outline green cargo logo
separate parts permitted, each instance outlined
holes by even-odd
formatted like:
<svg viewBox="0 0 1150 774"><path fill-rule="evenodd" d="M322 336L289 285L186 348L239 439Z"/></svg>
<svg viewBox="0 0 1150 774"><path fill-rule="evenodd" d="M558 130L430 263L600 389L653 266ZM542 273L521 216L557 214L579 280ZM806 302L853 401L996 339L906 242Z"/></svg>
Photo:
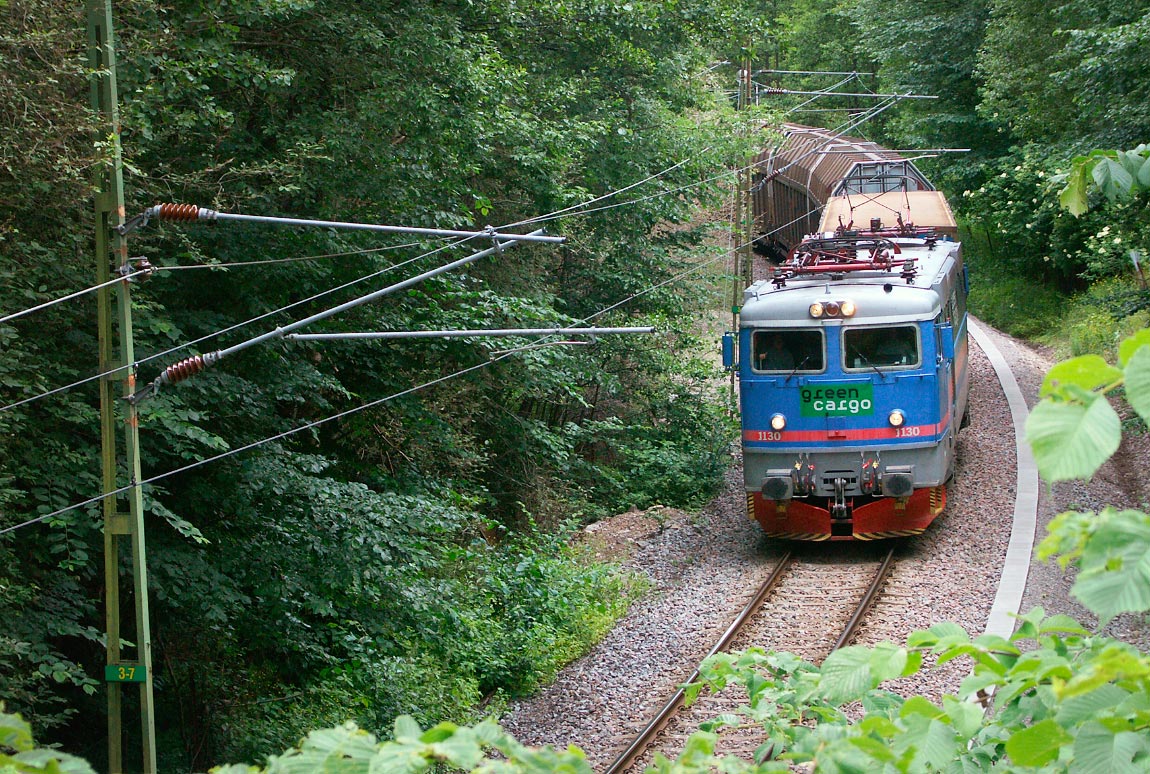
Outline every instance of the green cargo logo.
<svg viewBox="0 0 1150 774"><path fill-rule="evenodd" d="M806 417L831 416L861 416L873 414L873 383L866 382L847 386L843 385L829 385L809 386L801 389L801 416Z"/></svg>

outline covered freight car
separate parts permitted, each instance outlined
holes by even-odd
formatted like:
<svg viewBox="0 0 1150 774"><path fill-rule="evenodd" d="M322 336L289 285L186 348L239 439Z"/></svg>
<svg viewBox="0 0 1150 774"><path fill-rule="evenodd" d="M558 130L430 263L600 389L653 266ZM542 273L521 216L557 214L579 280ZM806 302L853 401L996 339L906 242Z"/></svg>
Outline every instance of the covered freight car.
<svg viewBox="0 0 1150 774"><path fill-rule="evenodd" d="M934 188L913 162L870 141L839 134L831 130L788 123L782 126L783 141L756 157L751 188L756 251L777 261L782 260L806 235L820 230L826 204L837 196L834 224L843 223L867 224L875 216L892 225L897 219L893 213L905 213L903 220L935 223L939 235L954 237L957 231L953 216L943 198L936 196L921 197L922 192L935 192ZM936 213L925 212L939 203L941 207Z"/></svg>

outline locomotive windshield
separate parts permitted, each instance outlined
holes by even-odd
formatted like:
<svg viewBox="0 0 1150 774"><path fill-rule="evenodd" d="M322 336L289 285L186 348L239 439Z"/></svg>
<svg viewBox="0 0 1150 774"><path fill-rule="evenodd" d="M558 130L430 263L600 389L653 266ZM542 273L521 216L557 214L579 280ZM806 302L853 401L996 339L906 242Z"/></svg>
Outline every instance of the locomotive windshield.
<svg viewBox="0 0 1150 774"><path fill-rule="evenodd" d="M915 326L892 326L888 327L845 328L843 332L843 343L846 369L903 368L919 366L921 360L919 349L918 331Z"/></svg>
<svg viewBox="0 0 1150 774"><path fill-rule="evenodd" d="M823 336L820 330L772 329L755 331L752 338L753 369L758 372L822 372L825 368Z"/></svg>

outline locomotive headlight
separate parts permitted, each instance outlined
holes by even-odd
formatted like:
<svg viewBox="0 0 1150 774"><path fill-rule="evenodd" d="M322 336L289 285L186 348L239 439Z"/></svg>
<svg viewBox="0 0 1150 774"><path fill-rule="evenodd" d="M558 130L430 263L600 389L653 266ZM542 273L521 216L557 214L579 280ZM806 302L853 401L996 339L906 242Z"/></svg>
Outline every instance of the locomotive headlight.
<svg viewBox="0 0 1150 774"><path fill-rule="evenodd" d="M782 431L786 426L786 419L784 415L780 413L776 413L770 417L770 425L773 430L778 431Z"/></svg>
<svg viewBox="0 0 1150 774"><path fill-rule="evenodd" d="M850 317L854 316L857 310L854 302L850 300L843 300L840 305L840 309L842 317Z"/></svg>
<svg viewBox="0 0 1150 774"><path fill-rule="evenodd" d="M822 317L824 313L824 305L820 302L813 302L809 308L809 313L811 317L816 318Z"/></svg>
<svg viewBox="0 0 1150 774"><path fill-rule="evenodd" d="M837 317L840 312L840 303L833 301L825 303L825 312L828 317Z"/></svg>
<svg viewBox="0 0 1150 774"><path fill-rule="evenodd" d="M888 417L888 421L891 426L897 428L903 426L906 420L903 411L896 409L891 411Z"/></svg>

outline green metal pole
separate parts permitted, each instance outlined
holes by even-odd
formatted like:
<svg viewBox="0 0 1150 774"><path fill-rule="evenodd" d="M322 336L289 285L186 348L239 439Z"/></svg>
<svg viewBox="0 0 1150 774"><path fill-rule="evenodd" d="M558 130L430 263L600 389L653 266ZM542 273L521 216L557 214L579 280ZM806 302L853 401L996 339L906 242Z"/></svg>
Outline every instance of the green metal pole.
<svg viewBox="0 0 1150 774"><path fill-rule="evenodd" d="M128 681L140 685L142 769L145 774L156 772L156 759L149 607L142 494L138 485L127 491L128 514L120 512L116 496L108 496L103 503L104 520L107 663L105 675L108 691L108 767L113 774L123 772L122 684ZM89 63L92 71L91 100L94 111L103 118L113 154L97 174L95 199L97 284L108 282L113 264L121 271L128 268L127 242L114 228L125 221L120 132L111 0L87 0ZM123 407L125 465L131 485L141 480L136 407L116 396L134 394L134 349L129 282L119 284L116 297L119 328L117 337L112 325L112 288L101 288L98 298L99 355L101 374L121 366L124 370L100 380L100 406L102 453L102 481L105 493L118 489L118 457L116 446L117 403ZM136 627L136 659L125 660L121 649L120 562L121 545L126 537L130 543Z"/></svg>
<svg viewBox="0 0 1150 774"><path fill-rule="evenodd" d="M752 169L748 163L742 171L742 189L740 198L742 207L741 214L742 238L741 243L742 247L743 287L749 287L754 282L754 257L751 241L753 237L753 210L751 196ZM752 60L747 59L745 65L743 108L748 110L752 103ZM750 131L750 123L744 119L741 123L744 131Z"/></svg>
<svg viewBox="0 0 1150 774"><path fill-rule="evenodd" d="M737 241L732 258L733 269L731 307L731 329L737 334L739 330L739 319L743 289L751 284L753 273L753 254L750 247L750 189L751 171L749 167L738 171L733 212L732 235ZM748 58L743 64L739 79L738 110L743 111L749 107L751 92L751 62ZM729 397L732 406L735 402L735 391L736 373L733 369L730 374ZM744 120L741 124L743 133L748 132L748 122Z"/></svg>

